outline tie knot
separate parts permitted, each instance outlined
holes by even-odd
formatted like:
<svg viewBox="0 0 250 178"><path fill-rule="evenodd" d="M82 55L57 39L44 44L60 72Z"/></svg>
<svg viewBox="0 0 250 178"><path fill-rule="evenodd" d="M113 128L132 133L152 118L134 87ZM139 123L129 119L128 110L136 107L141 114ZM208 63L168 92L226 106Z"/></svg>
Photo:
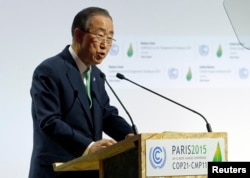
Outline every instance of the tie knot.
<svg viewBox="0 0 250 178"><path fill-rule="evenodd" d="M84 72L83 74L84 78L84 82L86 86L90 87L90 83L91 77L90 79L91 73L91 72L90 68L87 68Z"/></svg>
<svg viewBox="0 0 250 178"><path fill-rule="evenodd" d="M90 69L89 68L85 70L84 73L84 77L88 80L90 77Z"/></svg>

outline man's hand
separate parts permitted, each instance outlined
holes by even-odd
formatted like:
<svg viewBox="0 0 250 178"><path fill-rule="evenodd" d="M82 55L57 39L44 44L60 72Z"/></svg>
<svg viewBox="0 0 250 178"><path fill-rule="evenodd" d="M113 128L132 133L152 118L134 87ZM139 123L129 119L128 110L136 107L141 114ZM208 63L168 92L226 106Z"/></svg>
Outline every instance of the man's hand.
<svg viewBox="0 0 250 178"><path fill-rule="evenodd" d="M135 136L135 134L134 133L130 133L126 135L125 139L131 137Z"/></svg>
<svg viewBox="0 0 250 178"><path fill-rule="evenodd" d="M93 153L101 149L105 148L114 144L117 143L115 140L111 139L103 139L98 141L97 141L93 143L89 149L89 152L87 153Z"/></svg>

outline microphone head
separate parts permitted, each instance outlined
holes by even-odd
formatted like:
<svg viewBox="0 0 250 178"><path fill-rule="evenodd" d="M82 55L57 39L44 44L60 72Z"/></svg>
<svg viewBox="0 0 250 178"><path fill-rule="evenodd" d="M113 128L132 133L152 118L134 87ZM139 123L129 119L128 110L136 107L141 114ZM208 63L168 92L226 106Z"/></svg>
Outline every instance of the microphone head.
<svg viewBox="0 0 250 178"><path fill-rule="evenodd" d="M120 79L125 79L124 75L119 73L118 74L117 72L116 77Z"/></svg>
<svg viewBox="0 0 250 178"><path fill-rule="evenodd" d="M100 77L104 79L105 81L106 78L105 74L102 72L100 73Z"/></svg>

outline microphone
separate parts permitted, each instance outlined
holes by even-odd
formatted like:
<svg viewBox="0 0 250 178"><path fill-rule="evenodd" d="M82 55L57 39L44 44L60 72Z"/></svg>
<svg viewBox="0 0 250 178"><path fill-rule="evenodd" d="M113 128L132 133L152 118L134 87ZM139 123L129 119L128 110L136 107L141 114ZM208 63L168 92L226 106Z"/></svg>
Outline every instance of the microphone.
<svg viewBox="0 0 250 178"><path fill-rule="evenodd" d="M138 133L136 125L135 125L131 116L121 101L113 89L109 83L106 79L106 77L104 73L100 73L101 79L102 77L107 84L112 92L115 96L117 100L118 100L120 104L123 108L128 116L132 124L132 128L135 135L138 135Z"/></svg>
<svg viewBox="0 0 250 178"><path fill-rule="evenodd" d="M126 78L123 74L117 73L116 76L117 78L126 80L146 90L159 96L167 100L180 106L198 115L202 117L206 123L207 130L208 132L212 132L212 130L211 126L208 122L207 120L203 115L196 111L192 109L188 108L188 107L181 104L166 97L147 88L136 83Z"/></svg>

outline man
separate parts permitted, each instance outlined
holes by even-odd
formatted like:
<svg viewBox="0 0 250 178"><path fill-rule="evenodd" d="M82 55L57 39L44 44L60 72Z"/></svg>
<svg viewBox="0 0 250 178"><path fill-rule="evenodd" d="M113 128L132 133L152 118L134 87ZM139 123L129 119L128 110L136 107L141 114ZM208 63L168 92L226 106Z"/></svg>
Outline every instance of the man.
<svg viewBox="0 0 250 178"><path fill-rule="evenodd" d="M75 17L72 26L72 44L67 46L64 50L55 56L44 61L35 69L31 88L34 141L29 176L29 178L84 178L88 177L93 178L98 178L98 171L82 171L54 172L52 165L55 162L66 162L78 157L91 153L106 147L112 145L128 136L134 135L131 127L123 118L118 115L118 110L114 106L110 106L108 96L104 86L104 81L102 73L96 66L102 62L108 53L113 41L114 32L112 19L108 12L104 9L96 7L89 7L79 12ZM102 133L103 131L113 139L102 139ZM90 81L84 77L86 73L90 73ZM90 84L90 93L87 88Z"/></svg>

